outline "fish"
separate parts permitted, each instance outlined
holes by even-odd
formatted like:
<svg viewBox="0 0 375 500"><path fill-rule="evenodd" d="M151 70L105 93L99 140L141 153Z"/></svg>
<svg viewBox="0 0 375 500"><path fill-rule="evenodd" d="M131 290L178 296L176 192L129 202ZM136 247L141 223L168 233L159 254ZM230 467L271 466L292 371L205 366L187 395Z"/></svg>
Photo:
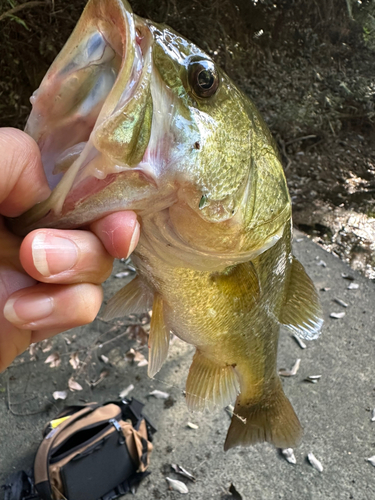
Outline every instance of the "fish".
<svg viewBox="0 0 375 500"><path fill-rule="evenodd" d="M120 210L134 210L141 227L140 241L131 257L138 273L134 279L109 300L105 314L108 319L152 309L149 339L148 375L154 378L167 358L171 332L196 348L186 382L186 404L191 411L212 411L235 402L232 419L224 445L225 450L238 446L247 446L266 441L281 449L297 447L304 431L283 389L277 370L277 353L280 325L284 325L301 338L312 340L319 336L323 321L317 291L302 265L292 254L292 217L291 202L279 154L270 132L254 104L204 51L169 27L137 16L126 0L90 0L71 36L31 98L32 108L25 130L38 143L45 172L52 192L49 198L12 221L13 230L21 235L39 227L66 228L83 227L101 217Z"/></svg>

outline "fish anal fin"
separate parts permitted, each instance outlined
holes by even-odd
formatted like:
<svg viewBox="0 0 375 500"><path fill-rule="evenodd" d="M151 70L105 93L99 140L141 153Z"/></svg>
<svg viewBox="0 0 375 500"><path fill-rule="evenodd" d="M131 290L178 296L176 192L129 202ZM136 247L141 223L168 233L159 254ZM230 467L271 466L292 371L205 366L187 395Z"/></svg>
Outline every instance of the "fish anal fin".
<svg viewBox="0 0 375 500"><path fill-rule="evenodd" d="M240 395L237 399L232 418L231 424L228 431L224 447L224 451L237 446L249 446L267 441L279 448L293 448L299 444L303 434L303 430L299 421L290 402L284 393L280 382L277 388L272 394L265 398L254 404L244 398Z"/></svg>
<svg viewBox="0 0 375 500"><path fill-rule="evenodd" d="M223 407L233 402L239 391L239 383L234 368L230 365L221 365L207 358L204 354L197 350L194 356L189 372L186 385L186 400L189 410L198 411L202 411L205 409L211 409L215 406Z"/></svg>
<svg viewBox="0 0 375 500"><path fill-rule="evenodd" d="M148 374L151 378L160 370L168 354L170 338L170 332L165 323L164 314L163 300L160 294L156 293L154 296L148 346L149 345Z"/></svg>
<svg viewBox="0 0 375 500"><path fill-rule="evenodd" d="M110 320L117 317L121 317L144 312L151 308L153 294L142 281L138 276L137 276L124 287L118 291L115 295L111 297L107 304L103 315L103 319Z"/></svg>
<svg viewBox="0 0 375 500"><path fill-rule="evenodd" d="M309 340L315 340L320 334L321 328L323 324L322 314L318 294L312 281L308 276L303 266L297 259L293 257L290 281L288 287L286 299L282 307L280 317L280 322L290 329L294 333L303 338Z"/></svg>

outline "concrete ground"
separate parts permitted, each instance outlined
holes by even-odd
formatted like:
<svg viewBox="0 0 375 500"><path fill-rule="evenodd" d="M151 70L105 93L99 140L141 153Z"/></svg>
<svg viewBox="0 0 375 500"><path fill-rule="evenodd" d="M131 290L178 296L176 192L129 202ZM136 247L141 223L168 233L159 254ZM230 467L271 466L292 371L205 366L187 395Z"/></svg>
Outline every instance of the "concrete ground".
<svg viewBox="0 0 375 500"><path fill-rule="evenodd" d="M347 265L321 249L302 235L296 234L295 252L320 291L325 323L321 337L302 350L289 333L281 332L278 367L291 368L297 358L302 358L297 376L283 379L284 387L305 429L304 441L295 452L297 465L289 464L278 450L267 444L224 452L223 445L230 419L227 413L220 409L210 414L190 414L185 405L183 390L193 352L191 347L177 340L172 345L168 359L160 373L152 380L147 377L147 366L140 367L127 361L124 355L130 348L140 346L125 333L126 326L118 320L109 324L97 319L94 323L53 339L51 351L44 352L39 348L34 361L28 352L17 360L0 378L0 485L12 471L29 467L40 440L42 427L63 405L92 400L101 402L114 398L131 383L135 387L130 394L146 402L145 412L152 418L157 427L150 469L152 473L143 483L136 494L138 499L177 499L182 494L168 489L166 476L185 481L190 492L181 498L198 500L221 499L271 500L283 498L305 500L326 499L375 499L375 468L365 459L375 455L375 422L371 422L371 409L375 408L375 284L352 271ZM66 389L71 375L82 385L83 391L69 393L66 401L53 401L53 391ZM170 464L179 464L196 476L196 483L190 482L171 472ZM119 279L111 278L106 285L106 297L124 285L126 278ZM322 462L323 472L319 472L310 465L306 457L311 451ZM60 367L52 368L44 361L53 352L58 352L61 360ZM169 393L171 397L166 401L146 396L154 388ZM76 370L69 364L70 354L77 351L82 365ZM317 384L304 381L310 375L322 375ZM104 369L106 376L93 388L86 382L97 381ZM329 318L332 312L346 312L342 319ZM124 264L117 261L115 272L124 271ZM227 492L232 483L240 496ZM345 309L334 300L340 299L349 305ZM357 283L359 288L347 290L350 283ZM110 364L102 363L101 355L107 356ZM188 428L188 421L197 424L197 429ZM350 274L355 281L344 279L342 274ZM143 353L147 356L147 348L143 348Z"/></svg>

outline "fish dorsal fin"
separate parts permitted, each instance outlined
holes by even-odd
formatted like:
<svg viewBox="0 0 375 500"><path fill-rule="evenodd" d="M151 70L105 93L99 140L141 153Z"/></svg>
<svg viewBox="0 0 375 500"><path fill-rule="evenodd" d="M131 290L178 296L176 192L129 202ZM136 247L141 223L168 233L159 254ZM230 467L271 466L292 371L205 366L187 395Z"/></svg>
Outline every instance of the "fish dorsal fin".
<svg viewBox="0 0 375 500"><path fill-rule="evenodd" d="M313 340L319 337L323 322L321 309L318 295L313 283L306 273L305 269L299 261L293 257L290 281L288 286L286 299L282 307L280 318L280 322L301 338L309 340Z"/></svg>
<svg viewBox="0 0 375 500"><path fill-rule="evenodd" d="M155 292L153 304L151 321L148 348L149 346L148 374L151 378L160 370L168 354L170 338L170 332L165 323L163 307L163 300L160 294L156 293Z"/></svg>
<svg viewBox="0 0 375 500"><path fill-rule="evenodd" d="M209 359L197 349L194 357L189 372L186 385L186 400L189 410L198 411L202 411L205 409L211 409L215 406L223 407L233 403L239 391L239 383L233 367L229 365L220 365Z"/></svg>
<svg viewBox="0 0 375 500"><path fill-rule="evenodd" d="M121 317L144 312L151 308L153 294L137 275L131 282L130 282L116 293L108 302L104 311L103 317L106 321L117 317Z"/></svg>

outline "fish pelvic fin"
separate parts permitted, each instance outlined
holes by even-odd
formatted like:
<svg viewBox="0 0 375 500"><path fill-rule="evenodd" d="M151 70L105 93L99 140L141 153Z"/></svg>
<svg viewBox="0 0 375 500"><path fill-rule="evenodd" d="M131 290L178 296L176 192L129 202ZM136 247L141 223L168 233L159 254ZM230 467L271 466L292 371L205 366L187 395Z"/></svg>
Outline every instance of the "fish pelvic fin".
<svg viewBox="0 0 375 500"><path fill-rule="evenodd" d="M313 283L306 273L305 269L299 261L293 257L291 275L286 298L281 310L280 321L283 324L294 333L300 337L307 340L313 340L319 337L323 323L322 314L318 294Z"/></svg>
<svg viewBox="0 0 375 500"><path fill-rule="evenodd" d="M149 338L148 347L149 347L148 372L149 377L153 377L161 368L167 357L168 353L170 338L170 332L165 323L164 314L163 299L159 293L155 293L153 304Z"/></svg>
<svg viewBox="0 0 375 500"><path fill-rule="evenodd" d="M225 451L237 446L249 446L266 441L274 445L278 448L293 448L298 445L302 437L303 430L291 404L284 392L279 381L276 390L270 394L265 398L254 404L239 395L235 406L230 427L228 431L224 447Z"/></svg>
<svg viewBox="0 0 375 500"><path fill-rule="evenodd" d="M117 317L121 317L144 312L151 308L153 294L142 281L138 276L137 276L124 287L118 291L115 295L111 297L106 306L103 315L103 319L110 320Z"/></svg>
<svg viewBox="0 0 375 500"><path fill-rule="evenodd" d="M196 350L189 372L186 384L186 402L189 410L196 411L202 411L205 409L212 409L216 406L223 407L233 402L239 391L239 381L232 365L221 365L209 359L202 353L198 350Z"/></svg>

